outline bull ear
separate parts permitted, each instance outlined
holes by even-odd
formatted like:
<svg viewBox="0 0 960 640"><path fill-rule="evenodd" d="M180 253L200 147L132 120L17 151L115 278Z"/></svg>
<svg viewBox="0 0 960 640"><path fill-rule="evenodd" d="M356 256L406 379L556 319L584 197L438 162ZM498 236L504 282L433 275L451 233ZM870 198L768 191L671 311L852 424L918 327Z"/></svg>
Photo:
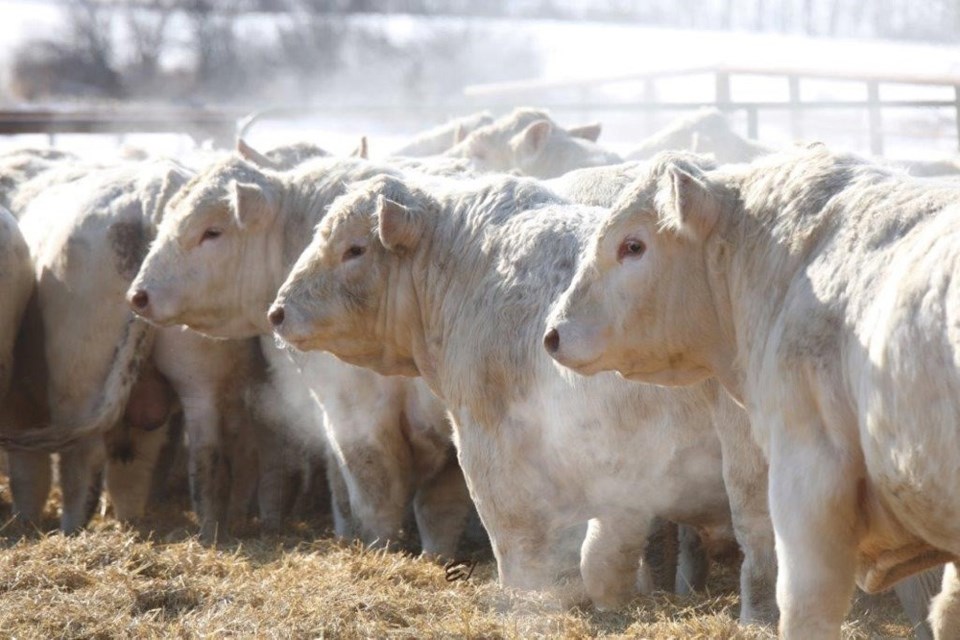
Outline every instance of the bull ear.
<svg viewBox="0 0 960 640"><path fill-rule="evenodd" d="M164 175L159 184L151 182L141 195L142 210L153 224L158 224L164 214L166 207L173 197L188 180L189 176L181 167L171 167Z"/></svg>
<svg viewBox="0 0 960 640"><path fill-rule="evenodd" d="M362 159L368 159L368 140L366 136L362 136L358 145L350 155L352 157L356 157Z"/></svg>
<svg viewBox="0 0 960 640"><path fill-rule="evenodd" d="M602 124L597 122L566 129L568 134L573 137L579 138L596 143L602 131Z"/></svg>
<svg viewBox="0 0 960 640"><path fill-rule="evenodd" d="M423 220L418 212L381 195L378 199L379 238L384 247L392 251L397 251L403 249L414 249L422 233Z"/></svg>
<svg viewBox="0 0 960 640"><path fill-rule="evenodd" d="M692 233L695 237L706 238L713 229L720 215L722 200L721 196L712 189L706 176L698 171L692 172L676 164L667 167L665 178L668 182L669 193L667 206L668 210L667 214L673 217L677 231Z"/></svg>
<svg viewBox="0 0 960 640"><path fill-rule="evenodd" d="M278 164L261 153L245 142L242 138L237 138L236 151L245 159L258 166L275 170L279 168Z"/></svg>
<svg viewBox="0 0 960 640"><path fill-rule="evenodd" d="M517 148L521 156L529 159L537 156L542 152L553 129L553 124L548 120L542 119L534 122L529 125L518 135L519 141Z"/></svg>
<svg viewBox="0 0 960 640"><path fill-rule="evenodd" d="M238 224L242 228L253 225L262 221L268 221L276 215L279 204L279 198L272 186L265 184L233 182L233 211Z"/></svg>

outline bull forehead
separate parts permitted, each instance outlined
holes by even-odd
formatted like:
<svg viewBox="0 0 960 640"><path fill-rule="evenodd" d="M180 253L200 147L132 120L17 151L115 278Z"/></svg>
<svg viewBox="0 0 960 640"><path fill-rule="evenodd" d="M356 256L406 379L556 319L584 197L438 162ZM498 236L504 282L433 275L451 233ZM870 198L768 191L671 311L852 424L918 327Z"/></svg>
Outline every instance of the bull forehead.
<svg viewBox="0 0 960 640"><path fill-rule="evenodd" d="M221 202L228 202L231 194L231 188L234 182L247 182L258 183L264 180L264 174L257 168L241 159L229 158L213 165L205 171L196 176L182 188L180 192L171 200L170 207L174 210L173 217L178 218L189 216L195 211L200 211Z"/></svg>
<svg viewBox="0 0 960 640"><path fill-rule="evenodd" d="M594 248L598 250L605 242L618 241L627 231L640 227L656 227L657 218L652 199L647 198L614 210L600 226L594 236Z"/></svg>
<svg viewBox="0 0 960 640"><path fill-rule="evenodd" d="M189 198L178 203L169 216L161 223L159 236L165 238L181 238L195 232L201 227L229 222L231 218L230 204L225 195L221 194L219 198L212 193L208 192L203 194L197 194L196 198Z"/></svg>
<svg viewBox="0 0 960 640"><path fill-rule="evenodd" d="M358 186L354 192L342 196L336 201L319 226L319 234L326 239L340 238L342 233L372 232L375 225L376 211L378 200L385 187L375 180L371 184Z"/></svg>
<svg viewBox="0 0 960 640"><path fill-rule="evenodd" d="M321 225L319 236L322 247L333 247L341 243L350 242L358 238L372 236L375 225L375 215L371 212L367 212L361 207L338 211L338 214Z"/></svg>

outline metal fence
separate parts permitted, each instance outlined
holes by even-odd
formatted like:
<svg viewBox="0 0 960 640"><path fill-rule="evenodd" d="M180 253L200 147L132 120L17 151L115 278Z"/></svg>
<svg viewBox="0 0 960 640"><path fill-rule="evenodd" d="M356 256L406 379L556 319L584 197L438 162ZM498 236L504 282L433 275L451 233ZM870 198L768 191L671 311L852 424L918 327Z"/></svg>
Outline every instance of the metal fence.
<svg viewBox="0 0 960 640"><path fill-rule="evenodd" d="M748 137L755 140L758 136L760 113L766 111L789 112L792 137L803 138L802 117L805 112L832 109L863 111L867 113L871 154L882 155L884 150L883 111L889 109L948 109L952 111L955 124L956 149L960 150L960 76L950 76L926 74L853 73L845 71L791 67L718 65L663 70L611 77L569 81L521 81L471 86L464 91L468 97L492 100L510 99L520 101L550 93L575 91L577 99L564 107L571 109L588 105L591 111L632 109L638 111L679 111L713 106L725 112L743 112L746 116ZM702 76L712 79L715 99L711 102L665 102L657 99L657 85L659 81L686 76ZM760 76L781 79L787 87L788 99L784 101L738 101L733 98L731 88L734 76ZM821 80L863 84L866 90L866 100L803 100L802 83L806 80ZM880 88L885 85L907 85L948 88L953 92L950 99L928 100L883 100ZM598 88L625 83L640 83L642 100L632 104L602 104L592 100L592 92Z"/></svg>
<svg viewBox="0 0 960 640"><path fill-rule="evenodd" d="M956 148L960 150L960 76L909 75L848 73L820 69L714 66L676 69L612 77L560 82L535 80L472 86L466 88L463 96L446 102L421 105L343 105L278 107L249 113L237 108L204 109L190 108L117 108L79 111L17 110L0 111L0 134L108 133L113 134L156 132L186 133L198 138L212 138L218 146L230 146L236 136L244 136L255 126L266 121L308 117L312 115L414 119L432 121L478 109L505 110L521 104L533 104L560 112L602 113L611 111L644 113L679 112L713 106L727 113L743 113L746 118L746 136L757 139L761 115L768 112L789 113L791 135L798 139L803 138L803 115L810 111L837 110L861 111L867 113L870 152L882 156L884 149L883 112L888 109L947 109L953 113ZM701 76L712 79L715 99L708 102L670 102L657 100L657 83L661 81L686 76ZM743 75L780 78L786 85L788 98L782 101L735 101L731 91L732 78ZM866 87L866 100L805 100L802 96L802 83L807 80L828 80L859 83ZM951 99L893 100L881 99L881 86L894 84L949 88L953 94ZM614 102L597 100L594 89L622 83L640 83L640 100Z"/></svg>

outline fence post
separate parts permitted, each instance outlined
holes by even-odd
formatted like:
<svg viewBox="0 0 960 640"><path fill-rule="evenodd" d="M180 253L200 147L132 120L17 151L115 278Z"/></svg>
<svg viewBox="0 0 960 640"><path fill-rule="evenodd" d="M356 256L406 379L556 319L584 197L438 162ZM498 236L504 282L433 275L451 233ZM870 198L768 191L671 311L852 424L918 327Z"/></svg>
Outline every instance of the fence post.
<svg viewBox="0 0 960 640"><path fill-rule="evenodd" d="M716 102L720 111L725 111L729 110L729 105L731 101L730 80L730 73L723 71L717 71L715 75Z"/></svg>
<svg viewBox="0 0 960 640"><path fill-rule="evenodd" d="M646 77L643 83L643 100L648 105L654 105L657 101L656 83L653 77ZM655 130L657 121L653 108L648 107L645 111L644 115L646 127L648 133Z"/></svg>
<svg viewBox="0 0 960 640"><path fill-rule="evenodd" d="M800 78L795 75L788 75L790 111L791 135L795 141L802 140L803 138L802 116L800 88Z"/></svg>
<svg viewBox="0 0 960 640"><path fill-rule="evenodd" d="M955 101L956 119L957 129L958 149L960 149L960 85L954 86L955 96Z"/></svg>
<svg viewBox="0 0 960 640"><path fill-rule="evenodd" d="M589 123L590 113L590 89L586 86L581 86L578 91L580 104L581 119L584 124Z"/></svg>
<svg viewBox="0 0 960 640"><path fill-rule="evenodd" d="M755 140L759 139L758 130L758 109L754 104L746 108L748 138Z"/></svg>
<svg viewBox="0 0 960 640"><path fill-rule="evenodd" d="M879 156L883 155L883 140L881 110L879 91L879 82L875 80L867 82L868 96L868 107L870 148L873 155Z"/></svg>

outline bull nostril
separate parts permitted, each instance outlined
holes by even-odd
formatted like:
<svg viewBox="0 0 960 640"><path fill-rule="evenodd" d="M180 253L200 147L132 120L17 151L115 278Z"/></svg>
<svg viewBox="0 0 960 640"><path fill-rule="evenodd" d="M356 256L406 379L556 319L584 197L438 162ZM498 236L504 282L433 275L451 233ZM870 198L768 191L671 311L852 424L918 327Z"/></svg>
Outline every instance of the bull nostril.
<svg viewBox="0 0 960 640"><path fill-rule="evenodd" d="M278 327L284 322L285 314L283 306L274 306L267 315L271 323L274 327Z"/></svg>
<svg viewBox="0 0 960 640"><path fill-rule="evenodd" d="M139 289L130 297L131 304L136 308L142 310L148 306L149 302L149 297L147 292L143 289Z"/></svg>
<svg viewBox="0 0 960 640"><path fill-rule="evenodd" d="M560 344L560 337L556 328L552 328L546 333L543 340L545 348L549 353L554 354L558 351Z"/></svg>

